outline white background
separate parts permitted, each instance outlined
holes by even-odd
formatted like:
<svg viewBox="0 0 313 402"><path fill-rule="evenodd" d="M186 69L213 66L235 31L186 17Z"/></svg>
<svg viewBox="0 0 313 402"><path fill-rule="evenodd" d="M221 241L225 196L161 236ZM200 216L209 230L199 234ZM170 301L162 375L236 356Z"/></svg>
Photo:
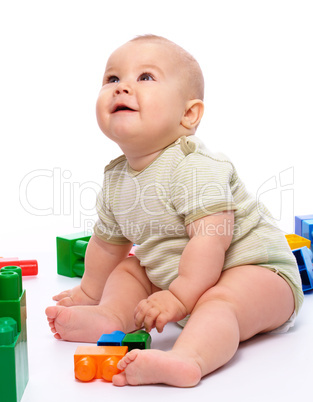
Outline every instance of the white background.
<svg viewBox="0 0 313 402"><path fill-rule="evenodd" d="M193 0L123 1L90 0L18 1L3 0L0 4L0 124L1 142L0 167L0 256L42 258L41 272L37 280L42 280L45 268L55 269L54 252L56 236L90 229L95 218L94 210L95 196L101 185L103 169L108 162L120 154L120 150L103 135L97 125L95 115L95 104L107 58L115 48L137 35L151 33L164 36L176 42L194 55L202 67L206 82L205 115L197 133L211 150L226 153L234 162L240 175L252 193L265 202L279 224L286 233L292 233L294 215L313 213L312 201L313 63L313 4L310 0L216 1ZM45 295L55 292L53 279L50 284L45 281ZM53 258L46 266L47 256Z"/></svg>
<svg viewBox="0 0 313 402"><path fill-rule="evenodd" d="M37 243L49 249L56 236L90 228L95 218L94 211L95 194L101 186L104 165L120 154L119 148L105 137L97 126L95 115L95 104L107 58L115 48L137 35L151 33L165 36L183 46L198 59L202 67L206 81L205 114L197 133L211 150L224 152L232 159L249 190L265 202L285 232L293 232L293 215L312 213L312 188L310 177L312 167L313 99L313 5L311 1L266 1L208 1L162 0L151 2L137 0L129 1L43 1L2 1L0 7L0 50L0 122L1 144L0 171L1 206L0 211L2 253L17 250L37 249ZM22 235L25 244L11 244L17 234Z"/></svg>

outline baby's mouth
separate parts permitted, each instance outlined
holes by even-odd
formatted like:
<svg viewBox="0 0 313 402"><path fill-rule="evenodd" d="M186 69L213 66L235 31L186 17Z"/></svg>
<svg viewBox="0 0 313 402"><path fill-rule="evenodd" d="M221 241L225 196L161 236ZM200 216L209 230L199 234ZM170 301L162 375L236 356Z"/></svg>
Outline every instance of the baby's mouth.
<svg viewBox="0 0 313 402"><path fill-rule="evenodd" d="M116 105L113 110L112 113L122 112L123 111L133 112L137 111L125 105L121 104L120 105Z"/></svg>

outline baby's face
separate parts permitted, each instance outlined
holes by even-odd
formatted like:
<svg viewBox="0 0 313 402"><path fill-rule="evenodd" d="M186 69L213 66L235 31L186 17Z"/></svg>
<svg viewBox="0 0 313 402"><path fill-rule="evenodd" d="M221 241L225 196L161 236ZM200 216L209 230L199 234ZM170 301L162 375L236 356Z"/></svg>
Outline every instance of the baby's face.
<svg viewBox="0 0 313 402"><path fill-rule="evenodd" d="M162 149L174 141L179 137L181 119L184 113L188 96L180 70L170 49L162 44L153 42L138 41L127 43L115 51L108 60L101 90L98 97L96 110L98 123L102 131L111 139L120 145L122 149L131 144L139 144L144 141L147 147L156 150Z"/></svg>

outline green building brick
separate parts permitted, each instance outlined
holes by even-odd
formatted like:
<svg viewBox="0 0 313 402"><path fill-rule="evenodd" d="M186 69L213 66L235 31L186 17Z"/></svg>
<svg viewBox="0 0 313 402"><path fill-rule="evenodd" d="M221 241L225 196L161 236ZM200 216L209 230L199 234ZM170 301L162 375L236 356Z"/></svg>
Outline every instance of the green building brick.
<svg viewBox="0 0 313 402"><path fill-rule="evenodd" d="M122 346L128 346L129 351L133 349L150 349L151 345L151 335L147 332L143 330L139 330L137 331L132 333L126 334L122 341Z"/></svg>
<svg viewBox="0 0 313 402"><path fill-rule="evenodd" d="M16 402L20 401L28 381L28 365L27 342L26 315L26 293L22 286L22 275L21 268L17 267L3 267L0 272L0 400L7 402Z"/></svg>
<svg viewBox="0 0 313 402"><path fill-rule="evenodd" d="M86 250L89 241L91 236L86 236L84 232L80 233L72 234L65 236L56 238L57 256L57 271L59 275L70 277L82 277L84 272L84 262Z"/></svg>

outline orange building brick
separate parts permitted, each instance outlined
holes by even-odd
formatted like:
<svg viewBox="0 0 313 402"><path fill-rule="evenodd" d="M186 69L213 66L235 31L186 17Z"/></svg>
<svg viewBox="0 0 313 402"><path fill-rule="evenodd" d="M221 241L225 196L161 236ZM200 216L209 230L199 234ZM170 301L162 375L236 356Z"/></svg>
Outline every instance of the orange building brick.
<svg viewBox="0 0 313 402"><path fill-rule="evenodd" d="M123 358L128 351L128 346L79 346L76 351L74 357L74 369L76 378L81 381L91 381L94 379L103 379L107 381L112 381L113 376L121 372L117 367L118 362Z"/></svg>

